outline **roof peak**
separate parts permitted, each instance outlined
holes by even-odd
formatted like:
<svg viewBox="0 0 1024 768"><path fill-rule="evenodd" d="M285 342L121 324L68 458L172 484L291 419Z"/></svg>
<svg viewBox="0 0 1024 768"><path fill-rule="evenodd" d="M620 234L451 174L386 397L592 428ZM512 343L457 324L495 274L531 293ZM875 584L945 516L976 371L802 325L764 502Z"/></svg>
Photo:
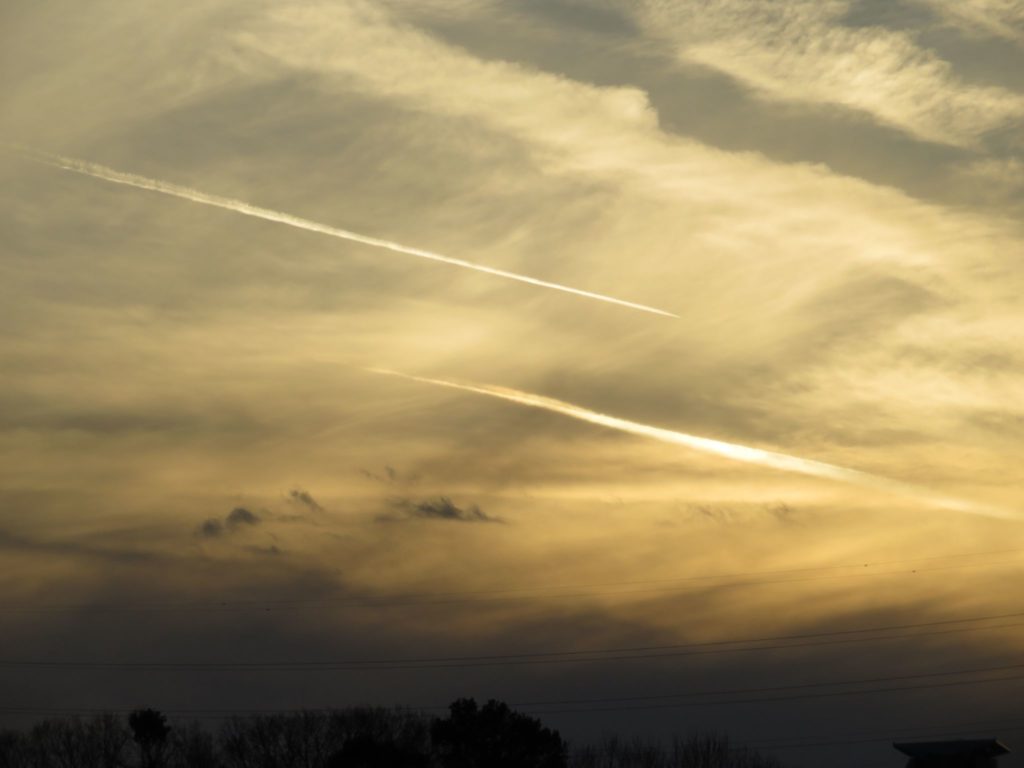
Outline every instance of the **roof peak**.
<svg viewBox="0 0 1024 768"><path fill-rule="evenodd" d="M908 742L893 743L894 748L912 758L928 758L962 756L982 756L993 757L1009 753L1009 749L996 738L988 739L964 739L944 741Z"/></svg>

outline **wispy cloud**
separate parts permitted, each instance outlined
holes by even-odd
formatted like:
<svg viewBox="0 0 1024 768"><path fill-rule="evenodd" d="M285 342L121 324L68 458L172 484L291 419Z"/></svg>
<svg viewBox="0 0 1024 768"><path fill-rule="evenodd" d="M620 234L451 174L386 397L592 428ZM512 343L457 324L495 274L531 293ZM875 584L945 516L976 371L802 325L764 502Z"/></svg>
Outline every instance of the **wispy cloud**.
<svg viewBox="0 0 1024 768"><path fill-rule="evenodd" d="M288 496L292 501L302 505L311 510L317 512L323 511L323 507L317 501L310 493L302 489L297 488L289 491Z"/></svg>
<svg viewBox="0 0 1024 768"><path fill-rule="evenodd" d="M865 487L910 497L927 504L956 511L1006 519L1022 519L1019 513L979 503L941 496L924 488L864 472L823 462L652 426L589 410L580 406L539 395L493 385L463 383L405 374L382 369L370 369L375 373L396 376L418 382L479 394L557 413L576 419L628 433L717 455L728 459Z"/></svg>
<svg viewBox="0 0 1024 768"><path fill-rule="evenodd" d="M387 13L385 7L354 1L338 4L285 5L236 34L237 43L260 61L270 58L299 72L312 72L338 87L429 114L462 119L517 139L544 173L598 181L627 193L688 206L685 226L672 230L678 244L647 263L643 251L654 239L647 233L624 239L622 246L651 272L670 259L676 270L704 262L704 253L715 253L714 269L727 272L725 252L743 262L744 279L723 279L733 290L765 262L774 266L806 257L808 270L796 269L797 277L823 281L828 270L866 261L912 267L921 283L929 276L919 268L952 265L971 237L996 235L991 227L954 211L924 205L892 189L863 183L811 165L774 163L754 153L728 153L659 129L659 117L643 90L630 86L601 87L503 61L481 59L431 36ZM834 3L758 4L757 0L651 6L644 17L655 27L649 34L670 35L678 23L724 41L746 33L762 35L751 43L749 56L766 55L774 33L759 32L758 21L783 35L793 34L808 44L807 60L791 61L800 52L779 52L780 65L793 68L779 83L792 90L792 97L835 104L837 99L875 99L896 109L922 110L921 124L933 125L931 132L948 134L941 117L972 114L970 102L960 111L956 88L950 96L946 81L908 80L916 70L902 58L871 54L873 42L856 43L854 51L829 53L831 37L883 34L884 30L847 28L837 22L841 9ZM986 128L1004 125L1024 113L1024 96L998 89L977 91L978 109L991 100L993 121L982 120ZM812 80L829 77L827 63L810 58L811 53L844 61L850 72L836 74L833 89ZM911 62L923 57L920 72L947 72L948 65L910 45ZM779 252L754 264L748 256L751 249ZM655 14L695 14L695 19L669 17L654 25ZM964 129L959 138L977 137L977 131ZM947 229L969 237L949 238Z"/></svg>
<svg viewBox="0 0 1024 768"><path fill-rule="evenodd" d="M1006 39L1024 43L1024 3L1019 0L913 0L932 9L950 24L969 33Z"/></svg>
<svg viewBox="0 0 1024 768"><path fill-rule="evenodd" d="M419 500L401 499L392 502L392 506L406 517L422 519L469 523L494 523L503 522L498 518L488 515L476 505L460 506L455 503L447 496L441 496L436 498ZM384 516L377 519L381 521L388 521L395 518Z"/></svg>
<svg viewBox="0 0 1024 768"><path fill-rule="evenodd" d="M853 4L845 0L802 0L780 3L769 0L714 0L698 3L651 0L642 4L629 4L650 33L670 40L680 58L724 72L769 99L842 106L863 112L881 123L898 128L922 140L961 146L974 145L984 133L1024 119L1024 97L1001 87L972 84L958 78L951 64L921 45L907 33L878 26L854 27L843 22ZM935 2L943 11L1004 31L1019 9L1004 3Z"/></svg>
<svg viewBox="0 0 1024 768"><path fill-rule="evenodd" d="M19 153L24 157L43 164L110 182L159 193L324 235L484 273L494 276L662 316L675 318L679 316L665 310L505 270L495 268L331 226L282 212L260 207L238 200L211 194L168 182L120 171L96 163L23 148Z"/></svg>

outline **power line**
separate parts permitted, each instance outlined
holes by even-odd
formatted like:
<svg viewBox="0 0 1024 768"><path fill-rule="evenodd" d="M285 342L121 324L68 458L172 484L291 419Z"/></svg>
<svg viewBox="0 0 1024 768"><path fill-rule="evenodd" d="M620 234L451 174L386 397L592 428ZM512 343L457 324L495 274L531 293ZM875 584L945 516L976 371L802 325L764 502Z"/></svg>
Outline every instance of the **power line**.
<svg viewBox="0 0 1024 768"><path fill-rule="evenodd" d="M812 633L708 641L695 643L507 654L411 657L308 661L260 661L238 662L149 661L27 660L0 659L0 667L21 667L32 668L158 671L313 671L342 670L398 670L488 666L517 666L521 665L665 658L724 653L791 649L855 642L859 643L1018 627L1024 621L990 626L956 626L965 624L1023 617L1024 611L1004 614ZM931 630L887 635L877 633L920 629Z"/></svg>
<svg viewBox="0 0 1024 768"><path fill-rule="evenodd" d="M860 688L848 691L835 691L805 694L800 692L818 688L900 682L933 678L984 674L1024 669L1024 663L992 667L953 670L925 673L827 681L789 685L761 687L703 690L674 694L630 697L607 697L567 700L544 700L509 703L511 707L527 709L532 714L574 713L641 710L741 703L768 702L910 690L918 690L1020 680L1024 679L1024 674L998 677L990 677L908 686ZM172 708L160 710L169 714L214 715L257 715L308 712L332 712L338 708L263 709ZM0 706L0 712L43 714L94 714L131 712L132 707L35 707L23 705ZM669 698L692 699L716 696L747 696L751 694L795 692L793 696L747 699L724 699L707 702L697 701L680 701L661 704L634 706L631 702ZM590 703L613 704L619 702L629 702L623 707L536 709L561 704ZM435 711L447 709L444 704L409 706L416 711ZM775 746L774 742L758 742L758 746ZM965 727L973 723L961 723Z"/></svg>
<svg viewBox="0 0 1024 768"><path fill-rule="evenodd" d="M992 677L903 686L877 686L844 691L810 692L792 692L815 685L845 685L851 683L843 682L766 688L734 689L726 692L706 691L693 693L689 696L710 696L724 693L744 694L772 691L785 691L794 695L747 698L730 698L680 701L671 703L578 708L539 709L529 704L514 703L510 706L521 708L531 715L584 714L611 712L644 711L759 703L775 703L800 700L937 689L1024 680L1024 674L1010 676ZM41 708L11 706L0 708L0 712L36 714L94 714L127 712L131 709L105 709ZM163 711L169 714L189 714L215 717L245 714L280 714L283 710L249 710L179 709L169 708ZM910 676L896 676L872 679L881 682L897 682L909 679L961 674L972 674L971 669ZM835 743L865 743L882 739L865 739L856 741L807 743L806 746L823 746ZM446 709L441 705L409 707L421 711L434 711ZM1016 669L1024 665L1010 665L981 671ZM304 709L291 712L329 712L333 709ZM789 745L779 744L771 748L783 748ZM608 699L609 703L623 699Z"/></svg>
<svg viewBox="0 0 1024 768"><path fill-rule="evenodd" d="M1024 675L1015 675L1002 677L905 686L867 688L848 691L801 693L789 696L783 696L703 701L688 701L663 704L631 705L605 707L549 709L529 710L530 714L537 715L637 711L645 711L742 704L773 703L807 699L819 699L858 695L935 689L1024 680Z"/></svg>
<svg viewBox="0 0 1024 768"><path fill-rule="evenodd" d="M828 687L846 686L925 679L930 678L982 674L1024 669L1024 663L992 667L941 671L937 672L867 678L858 678L766 687L693 691L679 693L622 697L607 697L519 702L513 705L525 707L570 704L627 702L697 697L792 691Z"/></svg>

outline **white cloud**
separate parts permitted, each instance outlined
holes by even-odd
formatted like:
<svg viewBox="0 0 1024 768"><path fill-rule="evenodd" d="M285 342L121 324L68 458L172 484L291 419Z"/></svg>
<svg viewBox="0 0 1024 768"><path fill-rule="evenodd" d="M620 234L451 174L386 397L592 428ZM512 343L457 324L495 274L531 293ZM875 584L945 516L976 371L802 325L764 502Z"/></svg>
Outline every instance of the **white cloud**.
<svg viewBox="0 0 1024 768"><path fill-rule="evenodd" d="M504 62L481 60L401 23L369 3L349 2L326 5L283 5L263 23L252 25L238 37L245 46L294 68L325 75L327 86L369 94L421 111L463 119L509 135L522 142L543 172L595 178L650 199L687 203L687 235L680 245L738 259L746 269L756 269L746 252L770 248L774 269L814 261L819 274L840 264L887 264L928 283L922 268L944 269L981 240L993 237L993 222L920 203L895 191L829 173L818 166L777 164L753 153L727 153L662 132L643 91L626 87L601 88ZM790 14L797 21L812 13L799 3ZM996 224L1003 237L1016 237L1015 230Z"/></svg>
<svg viewBox="0 0 1024 768"><path fill-rule="evenodd" d="M1024 42L1024 2L1020 0L915 0L938 13L949 23L968 32Z"/></svg>
<svg viewBox="0 0 1024 768"><path fill-rule="evenodd" d="M296 70L315 74L321 86L341 99L352 92L466 125L464 131L485 130L516 139L541 175L558 178L589 196L595 182L603 188L600 217L550 234L556 247L545 265L563 280L589 280L590 286L615 285L631 297L681 312L682 322L658 337L609 329L597 346L562 338L544 366L611 372L618 385L606 384L587 404L638 416L630 383L649 388L652 382L629 372L654 370L674 385L758 414L793 442L770 445L885 473L899 448L851 456L841 444L897 430L942 444L950 438L943 430L1004 400L1006 387L979 386L961 364L977 352L945 341L955 329L975 328L992 348L996 328L1016 324L1021 276L1011 256L1023 247L1020 227L1006 220L923 203L897 191L831 173L821 167L777 163L752 153L729 153L661 131L643 92L632 88L601 88L507 62L483 60L442 42L366 3L281 7L265 21L248 27L239 40L255 52ZM920 334L914 344L933 353L909 366L897 365L909 345L903 327ZM529 388L531 372L511 366L487 379ZM489 253L521 267L530 239ZM449 359L433 373L481 378L462 362ZM796 4L789 24L799 29L818 13ZM746 372L771 369L771 385L745 385ZM922 391L921 382L932 375L943 378L941 388ZM509 182L532 170L508 168ZM975 319L986 314L998 319L982 328Z"/></svg>
<svg viewBox="0 0 1024 768"><path fill-rule="evenodd" d="M968 84L960 80L950 64L919 45L910 34L878 27L849 27L842 21L851 4L846 0L798 0L782 3L765 0L712 0L701 2L650 1L639 6L638 18L650 34L668 39L675 46L680 59L704 65L730 75L768 99L845 107L863 112L882 124L892 126L923 140L961 146L973 145L987 132L1024 118L1024 97L999 87Z"/></svg>
<svg viewBox="0 0 1024 768"><path fill-rule="evenodd" d="M987 157L972 161L955 172L954 176L955 182L968 192L971 198L990 203L1016 203L1024 202L1024 161L1015 157L1005 157L1001 158Z"/></svg>

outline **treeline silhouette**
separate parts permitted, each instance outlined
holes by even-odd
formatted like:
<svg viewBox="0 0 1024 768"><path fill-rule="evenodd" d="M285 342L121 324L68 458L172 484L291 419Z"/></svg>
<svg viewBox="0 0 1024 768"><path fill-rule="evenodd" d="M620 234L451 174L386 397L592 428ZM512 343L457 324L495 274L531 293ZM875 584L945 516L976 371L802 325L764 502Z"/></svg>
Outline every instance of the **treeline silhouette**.
<svg viewBox="0 0 1024 768"><path fill-rule="evenodd" d="M399 708L356 708L276 714L242 715L226 718L218 727L208 728L196 721L170 724L165 715L152 709L137 709L126 718L111 714L49 718L23 730L0 730L0 768L783 768L779 762L750 750L732 748L725 736L707 733L675 738L669 745L605 735L598 743L571 748L556 730L545 727L542 722L493 699L480 707L473 699L460 699L451 704L447 716L434 718L421 712Z"/></svg>

